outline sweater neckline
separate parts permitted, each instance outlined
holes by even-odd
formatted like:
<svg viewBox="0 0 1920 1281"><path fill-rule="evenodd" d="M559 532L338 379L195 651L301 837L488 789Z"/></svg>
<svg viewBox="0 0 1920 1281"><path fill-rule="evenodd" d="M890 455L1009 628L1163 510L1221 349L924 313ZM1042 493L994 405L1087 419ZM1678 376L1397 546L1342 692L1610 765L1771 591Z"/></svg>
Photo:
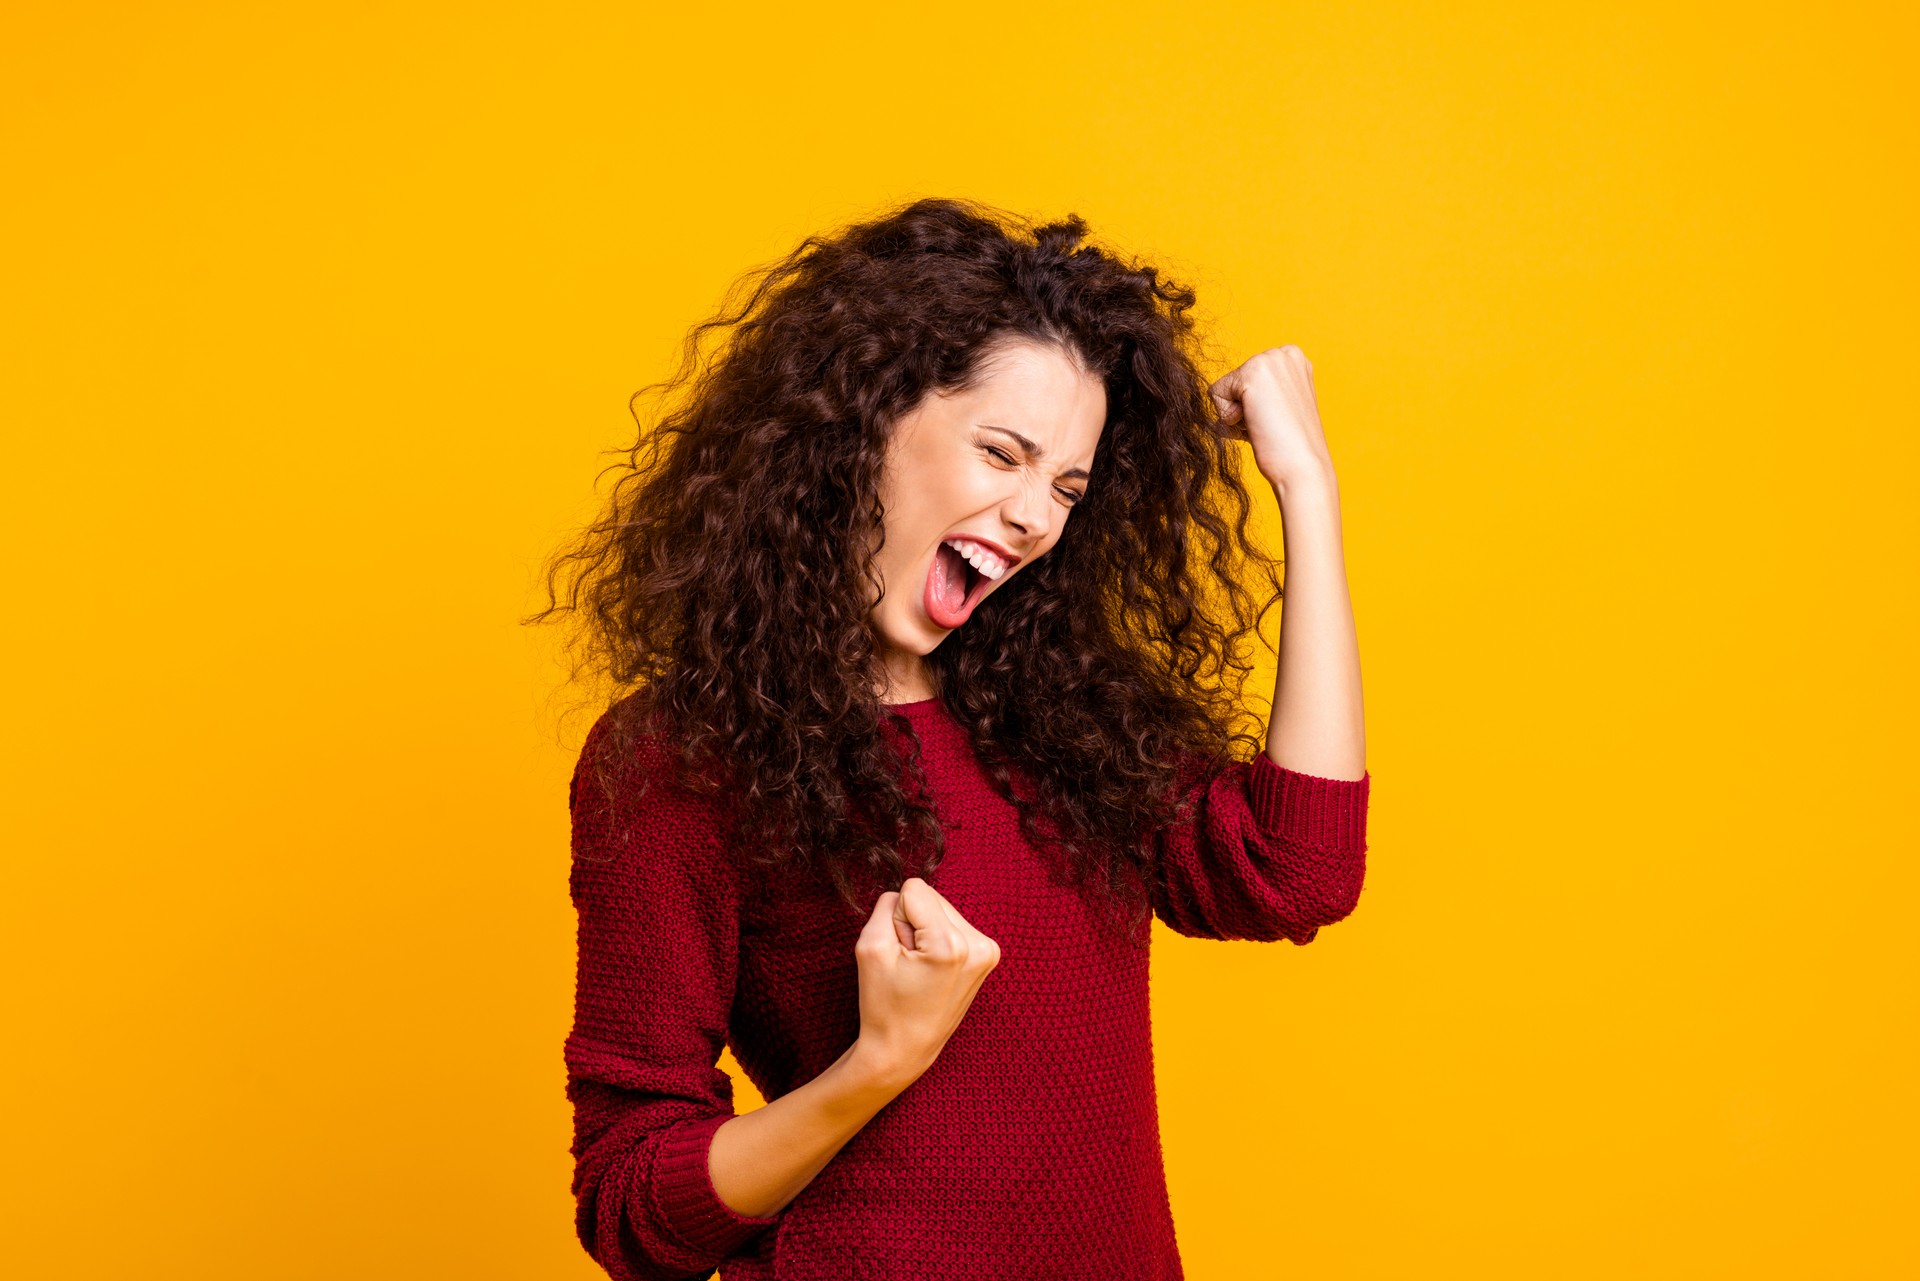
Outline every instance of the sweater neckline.
<svg viewBox="0 0 1920 1281"><path fill-rule="evenodd" d="M940 702L937 695L925 699L902 703L886 704L889 713L905 713L930 711Z"/></svg>

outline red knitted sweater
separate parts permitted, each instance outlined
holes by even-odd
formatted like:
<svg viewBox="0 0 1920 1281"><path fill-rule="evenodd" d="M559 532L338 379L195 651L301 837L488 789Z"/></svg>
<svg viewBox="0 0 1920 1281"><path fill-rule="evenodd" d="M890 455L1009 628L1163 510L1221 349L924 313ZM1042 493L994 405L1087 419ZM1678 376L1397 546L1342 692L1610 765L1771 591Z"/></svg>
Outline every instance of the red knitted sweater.
<svg viewBox="0 0 1920 1281"><path fill-rule="evenodd" d="M731 1080L717 1065L724 1044L769 1101L807 1082L838 1058L859 1033L856 940L863 925L829 887L753 866L730 843L723 802L671 786L664 747L646 748L631 770L656 780L640 803L605 796L581 767L573 775L571 895L579 918L575 1022L563 1048L574 1115L576 1230L585 1250L617 1281L709 1277L717 1267L724 1281L1032 1281L1171 1281L1183 1277L1161 1160L1149 1014L1149 932L1131 944L1103 925L1020 831L1014 807L993 791L960 726L937 698L895 706L916 731L947 854L928 879L1002 954L935 1063L853 1137L791 1203L767 1218L738 1215L715 1194L706 1163L711 1134L733 1114ZM1175 932L1196 937L1304 942L1353 910L1362 885L1369 778L1336 781L1285 770L1261 754L1206 783L1191 817L1155 838L1154 913ZM606 725L603 717L581 752L582 767Z"/></svg>

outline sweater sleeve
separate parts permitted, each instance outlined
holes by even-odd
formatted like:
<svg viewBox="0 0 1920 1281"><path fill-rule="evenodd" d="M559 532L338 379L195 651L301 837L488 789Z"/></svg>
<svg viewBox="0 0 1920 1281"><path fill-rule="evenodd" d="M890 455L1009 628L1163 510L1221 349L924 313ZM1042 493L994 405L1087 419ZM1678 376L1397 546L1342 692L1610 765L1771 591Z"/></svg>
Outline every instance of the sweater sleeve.
<svg viewBox="0 0 1920 1281"><path fill-rule="evenodd" d="M656 745L621 767L610 799L587 764L605 730L605 717L591 731L573 775L570 803L573 856L569 890L578 917L575 1017L563 1051L574 1120L573 1173L577 1235L590 1256L616 1281L671 1281L711 1276L720 1261L778 1218L740 1215L720 1199L709 1177L708 1152L712 1134L733 1115L731 1081L719 1067L736 977L740 884L711 801L672 785L664 768L665 748ZM634 783L652 780L644 797L635 798Z"/></svg>
<svg viewBox="0 0 1920 1281"><path fill-rule="evenodd" d="M1210 781L1195 783L1187 817L1155 835L1153 897L1155 915L1178 934L1202 938L1271 941L1285 938L1300 946L1312 941L1320 926L1340 921L1355 909L1364 878L1370 772L1358 780L1329 779L1285 769L1263 753L1249 762L1235 761Z"/></svg>

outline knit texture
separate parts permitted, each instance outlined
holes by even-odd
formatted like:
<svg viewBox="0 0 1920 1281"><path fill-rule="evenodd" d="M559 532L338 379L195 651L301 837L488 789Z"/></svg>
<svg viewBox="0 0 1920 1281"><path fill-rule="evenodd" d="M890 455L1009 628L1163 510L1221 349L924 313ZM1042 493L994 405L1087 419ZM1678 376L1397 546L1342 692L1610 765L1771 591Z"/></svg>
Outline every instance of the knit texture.
<svg viewBox="0 0 1920 1281"><path fill-rule="evenodd" d="M936 698L893 707L919 734L932 805L946 835L947 853L928 879L968 921L999 944L1002 955L934 1064L855 1135L794 1200L770 1217L740 1215L718 1197L706 1166L711 1134L733 1115L731 1080L717 1065L725 1045L768 1101L805 1084L839 1057L859 1033L856 943L862 925L822 877L753 867L733 845L725 798L702 798L673 785L666 745L645 744L610 801L585 767L607 721L594 725L573 778L571 895L579 918L576 1012L564 1053L574 1117L576 1228L583 1247L617 1281L720 1277L727 1281L1179 1281L1183 1274L1165 1182L1153 1072L1147 938L1125 941L1020 832L1016 809L993 791L961 726ZM1294 773L1262 756L1232 766L1200 791L1188 818L1155 838L1154 914L1177 933L1204 938L1306 941L1353 910L1362 887L1370 775L1350 782ZM643 799L623 785L651 778Z"/></svg>

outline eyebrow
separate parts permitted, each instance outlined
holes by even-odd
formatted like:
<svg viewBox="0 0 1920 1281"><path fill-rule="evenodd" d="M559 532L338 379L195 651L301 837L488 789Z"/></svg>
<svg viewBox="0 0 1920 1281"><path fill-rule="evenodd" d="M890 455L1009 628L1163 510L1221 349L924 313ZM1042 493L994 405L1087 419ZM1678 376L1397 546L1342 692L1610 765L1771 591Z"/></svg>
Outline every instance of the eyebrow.
<svg viewBox="0 0 1920 1281"><path fill-rule="evenodd" d="M980 423L981 428L1003 433L1019 444L1033 462L1041 462L1045 457L1045 450L1035 442L1021 434L1010 429L990 424ZM1083 479L1090 480L1090 474L1086 469L1076 468L1061 473L1060 479Z"/></svg>

